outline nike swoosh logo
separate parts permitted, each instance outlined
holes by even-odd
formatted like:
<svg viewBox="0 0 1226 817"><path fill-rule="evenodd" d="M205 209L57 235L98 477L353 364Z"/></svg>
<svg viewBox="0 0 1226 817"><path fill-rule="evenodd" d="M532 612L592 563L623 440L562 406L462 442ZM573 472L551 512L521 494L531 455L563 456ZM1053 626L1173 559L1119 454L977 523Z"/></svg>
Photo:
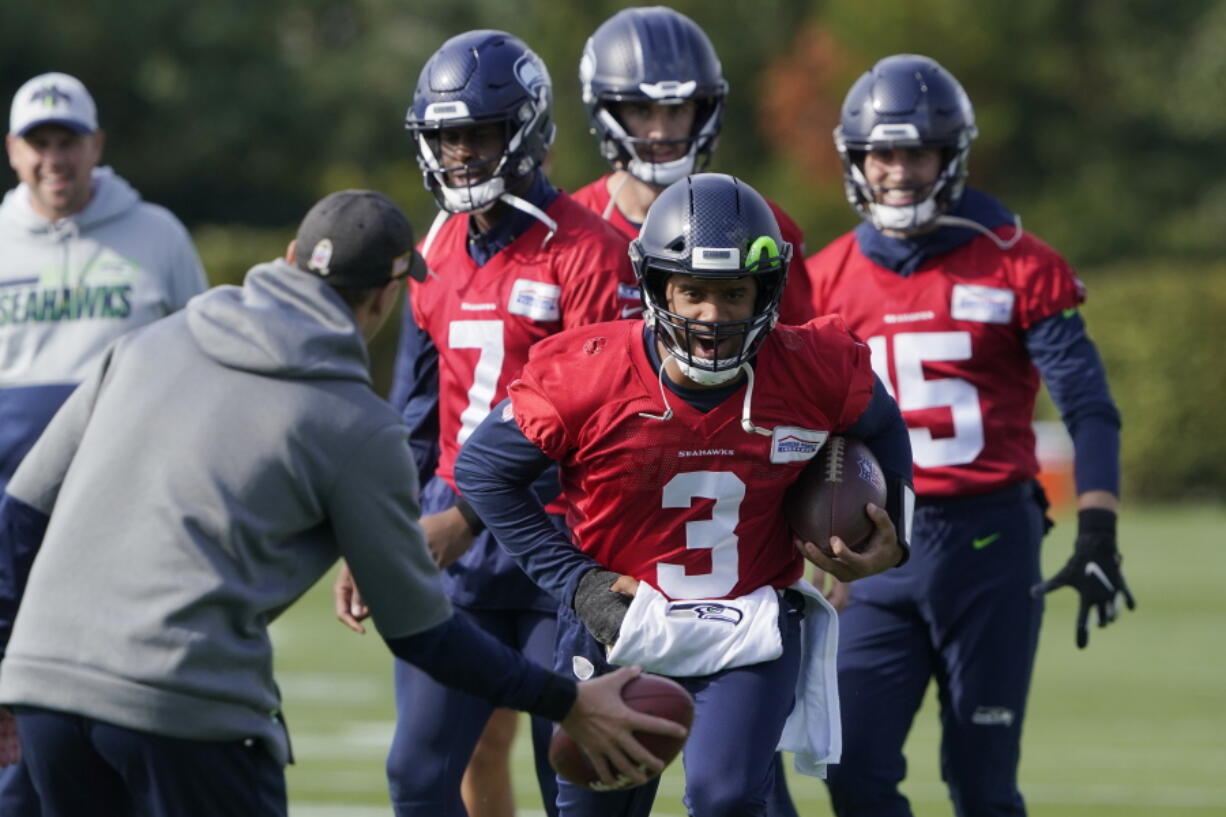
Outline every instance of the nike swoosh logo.
<svg viewBox="0 0 1226 817"><path fill-rule="evenodd" d="M622 307L621 312L621 318L627 318L642 313L644 307L640 306L634 307Z"/></svg>
<svg viewBox="0 0 1226 817"><path fill-rule="evenodd" d="M987 536L973 539L972 542L972 547L977 550L982 549L992 544L1000 538L1001 534L997 532Z"/></svg>
<svg viewBox="0 0 1226 817"><path fill-rule="evenodd" d="M1096 563L1091 562L1086 564L1085 569L1085 574L1100 581L1107 591L1112 594L1116 592L1112 582L1107 577L1103 571Z"/></svg>

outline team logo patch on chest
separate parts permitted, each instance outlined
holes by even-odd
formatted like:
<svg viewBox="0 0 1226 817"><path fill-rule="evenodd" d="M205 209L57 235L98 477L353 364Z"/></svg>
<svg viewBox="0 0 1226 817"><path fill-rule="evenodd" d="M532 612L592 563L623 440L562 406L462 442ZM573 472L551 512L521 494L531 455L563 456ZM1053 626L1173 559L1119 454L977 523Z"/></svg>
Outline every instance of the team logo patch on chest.
<svg viewBox="0 0 1226 817"><path fill-rule="evenodd" d="M830 432L789 426L778 426L773 429L770 456L771 463L781 463L807 461L814 458L829 436Z"/></svg>
<svg viewBox="0 0 1226 817"><path fill-rule="evenodd" d="M558 285L526 279L517 279L513 284L507 309L511 314L520 315L536 321L556 321L560 319L560 311L559 302L561 289Z"/></svg>
<svg viewBox="0 0 1226 817"><path fill-rule="evenodd" d="M951 303L951 317L957 320L964 320L985 323L1008 324L1011 320L1015 298L1015 293L1011 290L985 286L957 284L953 288Z"/></svg>

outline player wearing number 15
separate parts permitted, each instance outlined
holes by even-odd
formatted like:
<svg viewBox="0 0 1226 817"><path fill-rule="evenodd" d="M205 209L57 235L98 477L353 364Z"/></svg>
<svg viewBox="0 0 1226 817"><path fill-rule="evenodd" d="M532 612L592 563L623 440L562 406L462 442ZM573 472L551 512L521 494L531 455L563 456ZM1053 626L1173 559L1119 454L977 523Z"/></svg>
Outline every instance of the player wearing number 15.
<svg viewBox="0 0 1226 817"><path fill-rule="evenodd" d="M451 599L462 612L505 643L548 666L552 659L555 603L526 578L458 498L451 469L461 445L516 378L533 344L566 328L623 317L623 309L638 309L638 299L623 237L594 214L551 186L540 166L553 139L552 88L546 66L521 40L505 32L482 30L459 35L445 42L423 67L406 120L426 183L441 211L420 249L431 275L411 287L398 357L393 402L403 405L422 476L423 527ZM392 803L398 815L460 815L460 776L492 710L486 702L442 686L406 662L396 662L397 728L387 763ZM537 717L533 729L543 801L553 802L553 775L546 758L552 725ZM543 484L544 500L554 499L556 480L551 491Z"/></svg>
<svg viewBox="0 0 1226 817"><path fill-rule="evenodd" d="M969 148L976 131L971 103L955 78L933 60L912 54L884 58L854 84L845 100L835 142L844 165L847 197L864 222L808 260L818 313L838 312L871 347L873 367L897 399L911 433L917 501L912 538L915 557L904 569L855 584L842 618L839 664L845 743L843 761L827 779L836 814L899 817L911 812L897 785L905 775L902 744L931 677L938 682L943 732L942 769L958 816L993 817L1026 813L1016 780L1021 730L1042 613L1042 591L1071 583L1081 594L1077 644L1085 646L1088 609L1096 606L1101 626L1114 618L1117 593L1133 604L1119 569L1115 533L1118 487L1119 418L1099 359L1077 309L1085 293L1072 269L1055 251L1022 229L1020 220L985 193L964 188ZM1060 410L1075 444L1080 529L1073 558L1055 580L1040 585L1039 546L1046 529L1031 422L1040 375Z"/></svg>
<svg viewBox="0 0 1226 817"><path fill-rule="evenodd" d="M611 322L567 331L539 343L506 402L476 429L461 453L454 472L465 497L529 576L559 601L557 668L588 677L609 671L611 664L634 663L679 680L695 697L694 726L684 754L688 808L696 815L763 815L774 778L774 755L787 721L806 757L829 763L837 752L837 725L826 720L827 706L811 719L791 712L799 678L808 679L803 700L838 707L820 681L831 668L819 647L833 621L821 596L800 581L804 565L782 513L785 492L831 433L850 432L866 440L886 470L895 512L901 509L911 466L907 433L896 406L872 374L867 349L832 315L798 327L774 325L791 252L766 201L743 182L722 174L696 174L677 181L655 200L630 251L644 296L645 320ZM877 531L862 554L845 549L832 559L814 549L814 561L848 580L889 569L906 558L894 513L873 509ZM563 817L646 816L651 808L655 786L599 793L560 781L558 807ZM537 475L556 463L566 497L573 540L550 525L530 486Z"/></svg>

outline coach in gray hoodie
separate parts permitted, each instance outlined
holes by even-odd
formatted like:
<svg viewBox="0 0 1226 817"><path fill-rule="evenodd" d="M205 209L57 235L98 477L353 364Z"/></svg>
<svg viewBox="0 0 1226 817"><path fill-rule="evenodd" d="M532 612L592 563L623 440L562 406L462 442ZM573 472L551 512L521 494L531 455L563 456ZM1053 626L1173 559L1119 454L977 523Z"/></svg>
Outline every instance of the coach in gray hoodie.
<svg viewBox="0 0 1226 817"><path fill-rule="evenodd" d="M146 813L156 815L285 815L283 764L290 759L272 668L268 624L344 556L362 589L376 625L392 651L442 680L495 702L558 720L591 753L608 781L620 771L639 781L660 764L630 735L631 728L678 735L681 727L627 709L618 692L635 671L578 685L529 662L453 614L419 530L416 477L400 417L372 391L365 343L393 308L403 275L426 275L406 219L387 198L368 191L346 191L323 198L306 216L284 259L252 268L242 287L221 287L194 298L184 311L119 339L52 421L14 476L0 504L0 532L14 557L0 566L0 643L13 630L0 666L0 702L15 710L21 749L43 803L56 814ZM13 719L0 709L0 734Z"/></svg>

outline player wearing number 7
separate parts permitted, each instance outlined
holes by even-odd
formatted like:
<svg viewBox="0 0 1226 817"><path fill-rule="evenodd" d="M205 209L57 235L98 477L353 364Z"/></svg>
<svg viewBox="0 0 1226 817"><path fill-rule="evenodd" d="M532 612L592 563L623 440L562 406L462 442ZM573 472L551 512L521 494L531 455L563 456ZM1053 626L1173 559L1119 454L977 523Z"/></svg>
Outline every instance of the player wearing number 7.
<svg viewBox="0 0 1226 817"><path fill-rule="evenodd" d="M891 518L900 519L911 466L907 432L895 404L872 374L868 350L832 315L799 327L775 325L791 252L766 201L746 184L728 175L698 173L675 182L654 201L630 252L644 296L644 320L611 322L567 331L539 343L502 408L494 411L468 440L455 466L456 479L465 497L529 576L559 601L557 669L590 678L624 662L677 678L696 696L694 726L684 754L688 808L695 815L763 815L773 784L775 751L788 724L789 747L811 761L810 772L838 757L830 656L833 616L818 592L800 582L804 563L781 512L786 491L831 433L849 433L867 440L889 477L891 511L873 509L877 531L862 554L843 549L835 559L814 551L814 562L848 580L889 569L906 558ZM636 817L650 813L655 787L598 793L561 781L558 804L562 817ZM568 500L571 538L551 525L529 486L555 462ZM811 715L789 718L798 686Z"/></svg>
<svg viewBox="0 0 1226 817"><path fill-rule="evenodd" d="M448 39L423 67L406 120L426 182L441 210L420 248L431 274L409 290L392 401L403 405L422 479L423 528L453 604L483 629L547 667L552 660L555 603L522 574L458 498L452 471L457 451L520 371L533 344L566 328L621 317L623 308L639 306L637 292L626 254L626 240L594 214L551 186L540 165L553 139L552 88L545 64L518 38L500 31L473 31ZM486 702L443 686L406 662L396 661L397 726L387 765L392 804L398 817L465 814L460 798L461 775L493 708ZM547 806L553 802L553 775L546 758L552 724L538 717L533 726L542 796ZM342 574L337 594L339 615L350 623L351 590ZM557 495L556 480L548 480L540 487L545 501Z"/></svg>
<svg viewBox="0 0 1226 817"><path fill-rule="evenodd" d="M1100 627L1115 618L1117 594L1134 606L1120 570L1115 538L1118 485L1119 416L1108 390L1105 373L1078 311L1085 289L1068 264L1051 248L1022 230L1020 220L995 199L964 187L970 144L976 133L972 106L957 80L931 58L899 54L880 61L852 86L834 139L844 165L847 197L864 222L808 260L818 313L838 312L872 350L873 368L892 389L911 431L917 502L911 541L916 556L905 569L855 584L842 618L839 660L845 742L843 763L831 771L828 784L837 815L909 816L908 800L896 788L906 772L902 744L931 677L936 679L941 703L943 773L958 816L992 817L1025 814L1016 778L1022 724L1043 606L1041 591L1070 583L1082 595L1076 642L1084 647L1089 607L1096 606ZM1040 375L1060 410L1075 444L1079 529L1073 558L1054 580L1040 586L1039 549L1046 525L1031 423Z"/></svg>

